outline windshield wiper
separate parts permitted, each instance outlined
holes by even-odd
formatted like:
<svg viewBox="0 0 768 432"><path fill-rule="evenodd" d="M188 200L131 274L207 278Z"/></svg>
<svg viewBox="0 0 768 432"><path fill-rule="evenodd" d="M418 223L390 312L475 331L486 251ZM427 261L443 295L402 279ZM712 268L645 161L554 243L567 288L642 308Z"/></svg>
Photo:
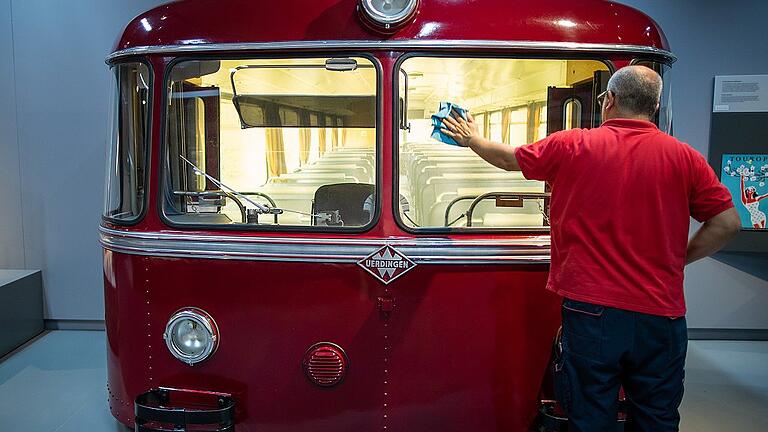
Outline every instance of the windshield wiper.
<svg viewBox="0 0 768 432"><path fill-rule="evenodd" d="M241 194L234 189L226 185L203 171L193 163L180 154L179 157L191 167L196 175L203 176L210 181L223 190L227 190L236 196L248 202L258 209L261 214L273 214L270 210L273 208L260 204Z"/></svg>
<svg viewBox="0 0 768 432"><path fill-rule="evenodd" d="M303 215L315 218L322 222L333 222L342 223L337 211L335 215L331 212L323 212L319 214L315 214L269 206L258 203L249 198L245 195L230 187L203 171L193 163L181 155L178 156L191 167L196 175L203 176L224 191L228 191L234 195L246 201L254 206L257 213L260 214L279 215L285 212Z"/></svg>

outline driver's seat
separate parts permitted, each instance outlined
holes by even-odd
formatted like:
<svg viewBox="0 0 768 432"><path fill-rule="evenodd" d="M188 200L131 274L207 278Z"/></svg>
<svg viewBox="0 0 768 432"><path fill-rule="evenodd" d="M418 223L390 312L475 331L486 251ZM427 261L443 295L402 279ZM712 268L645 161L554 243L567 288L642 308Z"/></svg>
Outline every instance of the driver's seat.
<svg viewBox="0 0 768 432"><path fill-rule="evenodd" d="M367 225L373 217L375 186L371 184L359 183L341 183L324 185L317 189L314 196L312 207L312 214L338 211L342 223L320 223L317 217L313 218L313 225L345 226L358 227Z"/></svg>

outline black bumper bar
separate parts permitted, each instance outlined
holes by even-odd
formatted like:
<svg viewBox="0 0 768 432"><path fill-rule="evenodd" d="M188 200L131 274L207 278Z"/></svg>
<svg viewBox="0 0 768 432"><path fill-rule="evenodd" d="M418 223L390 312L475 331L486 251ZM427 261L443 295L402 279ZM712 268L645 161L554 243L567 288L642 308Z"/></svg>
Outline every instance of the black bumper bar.
<svg viewBox="0 0 768 432"><path fill-rule="evenodd" d="M195 425L194 431L215 432L234 432L235 416L235 402L230 395L163 388L151 390L138 396L135 401L135 432L186 432L188 426Z"/></svg>

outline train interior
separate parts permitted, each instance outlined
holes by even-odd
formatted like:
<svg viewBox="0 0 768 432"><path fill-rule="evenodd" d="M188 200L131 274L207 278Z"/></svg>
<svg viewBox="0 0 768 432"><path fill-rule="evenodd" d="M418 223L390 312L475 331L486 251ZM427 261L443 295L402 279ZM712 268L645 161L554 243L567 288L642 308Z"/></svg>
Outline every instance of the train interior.
<svg viewBox="0 0 768 432"><path fill-rule="evenodd" d="M376 192L377 182L376 127L381 127L376 106L380 85L375 65L366 58L314 58L201 61L182 61L173 66L168 85L170 98L167 112L163 204L164 215L173 223L198 225L249 224L316 227L323 226L361 227L367 225L375 213ZM609 73L605 63L589 60L510 59L411 57L402 62L398 72L399 92L398 188L400 195L399 219L409 228L498 228L547 229L548 187L543 183L524 179L519 172L505 172L486 163L469 150L432 140L432 117L442 101L455 103L471 111L482 135L513 147L536 141L557 130L600 124L599 111L595 99L605 86Z"/></svg>

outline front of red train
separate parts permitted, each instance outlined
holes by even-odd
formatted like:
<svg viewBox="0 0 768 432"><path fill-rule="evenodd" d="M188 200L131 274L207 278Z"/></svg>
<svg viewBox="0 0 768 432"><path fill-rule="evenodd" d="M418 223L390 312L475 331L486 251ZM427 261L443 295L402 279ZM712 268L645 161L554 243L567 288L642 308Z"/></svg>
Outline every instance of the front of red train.
<svg viewBox="0 0 768 432"><path fill-rule="evenodd" d="M579 3L551 0L519 5L505 0L338 0L259 2L245 0L173 2L140 15L128 25L108 61L115 78L112 135L101 237L104 261L110 407L116 419L139 430L296 431L344 430L433 431L526 431L535 426L554 336L560 323L560 299L545 290L549 256L549 186L488 165L469 150L455 146L434 127L450 109L471 112L485 137L517 147L563 129L600 125L598 98L613 70L638 61L665 72L674 59L659 27L644 14L617 3L595 0ZM658 124L669 125L668 111L662 108Z"/></svg>

